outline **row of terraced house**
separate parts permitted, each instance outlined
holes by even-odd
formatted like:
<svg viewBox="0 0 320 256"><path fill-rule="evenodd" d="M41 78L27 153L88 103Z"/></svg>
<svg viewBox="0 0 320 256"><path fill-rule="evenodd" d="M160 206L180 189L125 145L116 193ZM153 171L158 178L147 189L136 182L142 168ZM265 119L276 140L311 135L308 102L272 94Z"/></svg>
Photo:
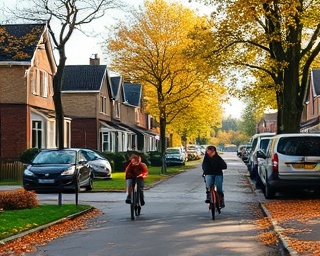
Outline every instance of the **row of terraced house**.
<svg viewBox="0 0 320 256"><path fill-rule="evenodd" d="M56 72L57 68L46 24L9 24L0 26L0 160L14 160L22 152L30 148L56 148L55 128L56 124L53 97L53 78ZM65 119L64 124L65 130L64 147L82 147L111 152L121 152L131 150L146 152L158 150L159 136L155 120L144 111L141 84L125 82L121 75L113 73L104 65L100 65L100 58L94 54L88 60L88 65L69 65L65 67L63 84L61 92Z"/></svg>
<svg viewBox="0 0 320 256"><path fill-rule="evenodd" d="M315 68L310 71L307 89L306 94L304 100L304 106L303 111L301 116L300 129L301 132L310 133L320 133L320 68ZM277 112L273 113L266 113L261 119L257 125L257 133L272 132L277 132Z"/></svg>

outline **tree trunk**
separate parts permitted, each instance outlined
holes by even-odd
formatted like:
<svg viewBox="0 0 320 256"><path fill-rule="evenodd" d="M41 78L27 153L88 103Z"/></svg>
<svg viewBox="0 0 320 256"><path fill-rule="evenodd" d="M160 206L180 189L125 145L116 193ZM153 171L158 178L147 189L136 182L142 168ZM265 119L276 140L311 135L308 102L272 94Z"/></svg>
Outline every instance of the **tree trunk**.
<svg viewBox="0 0 320 256"><path fill-rule="evenodd" d="M300 126L301 116L303 109L303 99L305 98L300 96L301 91L300 91L299 68L299 58L291 57L292 60L289 62L288 67L284 70L283 81L283 92L279 93L278 104L278 127L277 132L278 134L285 133L300 133Z"/></svg>
<svg viewBox="0 0 320 256"><path fill-rule="evenodd" d="M53 86L54 92L53 99L55 107L56 121L56 138L57 148L59 149L63 149L64 147L64 115L61 96L61 92L63 80L63 74L65 66L66 58L64 48L60 49L59 50L59 56L60 56L58 68L53 80Z"/></svg>
<svg viewBox="0 0 320 256"><path fill-rule="evenodd" d="M165 156L166 146L166 124L165 111L162 109L160 109L160 150L161 154L162 162L161 174L166 174L167 172L167 168Z"/></svg>

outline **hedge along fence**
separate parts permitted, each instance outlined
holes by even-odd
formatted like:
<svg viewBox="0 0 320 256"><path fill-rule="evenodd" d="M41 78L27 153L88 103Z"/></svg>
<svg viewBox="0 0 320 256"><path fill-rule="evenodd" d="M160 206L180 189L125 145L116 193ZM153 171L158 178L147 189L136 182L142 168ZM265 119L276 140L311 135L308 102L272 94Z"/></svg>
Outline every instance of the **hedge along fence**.
<svg viewBox="0 0 320 256"><path fill-rule="evenodd" d="M22 181L23 176L23 172L25 168L25 166L22 162L16 161L14 162L0 162L0 181Z"/></svg>

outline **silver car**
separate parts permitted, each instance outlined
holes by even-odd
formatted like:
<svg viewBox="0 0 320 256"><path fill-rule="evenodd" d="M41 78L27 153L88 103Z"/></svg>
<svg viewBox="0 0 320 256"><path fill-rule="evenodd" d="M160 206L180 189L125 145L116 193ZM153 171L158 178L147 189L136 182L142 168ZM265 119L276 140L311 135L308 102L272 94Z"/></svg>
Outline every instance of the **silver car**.
<svg viewBox="0 0 320 256"><path fill-rule="evenodd" d="M166 162L167 165L175 165L177 164L181 165L185 165L185 163L187 160L187 156L185 151L183 147L168 147L166 150L165 154Z"/></svg>
<svg viewBox="0 0 320 256"><path fill-rule="evenodd" d="M277 135L271 138L266 154L262 150L257 153L258 158L263 159L262 163L258 169L258 175L259 181L263 184L264 190L265 198L270 199L274 197L277 191L293 188L320 188L320 134L305 134L299 133L297 134L283 134Z"/></svg>

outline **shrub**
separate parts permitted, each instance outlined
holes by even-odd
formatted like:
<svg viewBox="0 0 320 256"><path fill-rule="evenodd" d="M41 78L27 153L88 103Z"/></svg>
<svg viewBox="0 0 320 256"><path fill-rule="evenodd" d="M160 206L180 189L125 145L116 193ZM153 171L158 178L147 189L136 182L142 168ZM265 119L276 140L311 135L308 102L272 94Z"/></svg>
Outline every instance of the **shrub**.
<svg viewBox="0 0 320 256"><path fill-rule="evenodd" d="M157 151L153 151L148 153L149 155L150 162L151 166L162 166L162 160L161 153Z"/></svg>
<svg viewBox="0 0 320 256"><path fill-rule="evenodd" d="M19 156L19 161L21 161L23 163L29 164L33 160L37 153L38 154L40 150L41 149L36 148L32 148L28 149L22 152Z"/></svg>
<svg viewBox="0 0 320 256"><path fill-rule="evenodd" d="M120 171L124 171L124 167L126 162L126 159L124 153L103 152L100 153L100 154L109 160L112 166L113 172Z"/></svg>
<svg viewBox="0 0 320 256"><path fill-rule="evenodd" d="M31 208L35 207L39 205L39 202L37 198L36 193L32 191L28 191L22 188L17 189L8 191L0 191L0 209L7 210L15 210L20 209Z"/></svg>

